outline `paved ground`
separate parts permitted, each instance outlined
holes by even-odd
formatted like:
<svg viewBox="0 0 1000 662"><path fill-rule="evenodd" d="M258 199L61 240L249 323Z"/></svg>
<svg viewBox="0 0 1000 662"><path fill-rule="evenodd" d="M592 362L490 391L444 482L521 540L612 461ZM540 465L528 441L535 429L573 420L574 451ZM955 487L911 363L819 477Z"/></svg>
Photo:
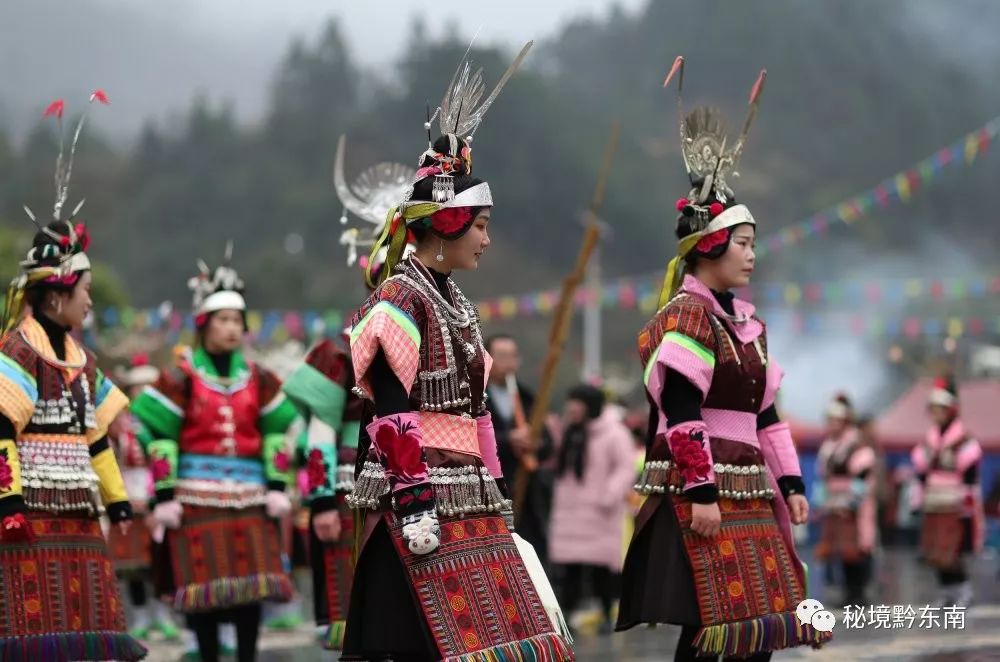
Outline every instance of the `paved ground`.
<svg viewBox="0 0 1000 662"><path fill-rule="evenodd" d="M978 559L975 568L977 603L963 614L965 628L921 627L921 607L935 602L934 576L918 564L911 551L890 551L879 561L875 585L870 592L872 605L912 606L917 614L913 626L894 629L875 628L870 625L860 628L844 628L843 611L835 609L838 619L834 642L823 650L798 649L777 653L776 660L837 660L907 660L923 662L966 662L1000 660L1000 583L997 576L997 560L991 555ZM585 634L578 637L576 648L578 662L647 662L671 660L678 629L671 627L645 628L603 637ZM324 652L314 644L312 628L304 628L290 633L267 633L262 638L259 662L335 662L336 654ZM837 602L836 596L819 581L819 571L813 569L809 596L825 602L829 608ZM181 652L177 647L155 642L151 644L151 662L164 662L178 660Z"/></svg>

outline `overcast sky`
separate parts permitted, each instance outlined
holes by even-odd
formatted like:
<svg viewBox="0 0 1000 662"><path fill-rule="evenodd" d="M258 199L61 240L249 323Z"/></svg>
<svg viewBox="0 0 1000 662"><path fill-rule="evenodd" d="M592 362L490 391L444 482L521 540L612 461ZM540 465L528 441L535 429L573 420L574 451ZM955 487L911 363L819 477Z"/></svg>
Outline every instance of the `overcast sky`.
<svg viewBox="0 0 1000 662"><path fill-rule="evenodd" d="M362 3L339 0L175 0L160 2L119 0L1 0L0 5L0 77L6 91L0 98L0 117L18 136L37 122L41 109L53 98L65 96L70 109L95 87L105 87L115 106L95 115L95 125L121 139L131 135L148 116L165 117L186 110L197 93L218 101L233 101L242 120L253 121L264 107L273 73L294 35L313 38L331 15L341 21L356 61L372 67L387 67L399 56L415 16L423 16L432 35L440 33L448 23L455 23L470 37L479 29L479 45L508 44L513 48L530 39L544 39L577 16L605 16L615 4L634 13L647 0L508 0L504 2L427 3L410 0L371 0Z"/></svg>

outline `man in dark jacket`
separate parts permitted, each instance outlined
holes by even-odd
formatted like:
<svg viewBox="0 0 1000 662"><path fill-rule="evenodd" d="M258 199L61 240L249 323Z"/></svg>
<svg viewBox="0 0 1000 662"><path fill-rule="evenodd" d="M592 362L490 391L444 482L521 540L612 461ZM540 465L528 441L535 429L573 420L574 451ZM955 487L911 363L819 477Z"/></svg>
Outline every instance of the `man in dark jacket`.
<svg viewBox="0 0 1000 662"><path fill-rule="evenodd" d="M520 363L517 343L511 336L497 334L486 341L487 350L493 359L487 390L488 396L487 405L492 417L496 436L499 459L508 488L512 496L516 493L516 484L522 460L531 443L527 424L532 415L534 395L517 381L516 376ZM517 523L517 532L534 547L542 563L547 566L547 530L551 501L552 479L550 472L540 468L529 477L523 510ZM537 460L542 463L550 455L552 446L551 439L547 433L543 433L541 443L534 453Z"/></svg>

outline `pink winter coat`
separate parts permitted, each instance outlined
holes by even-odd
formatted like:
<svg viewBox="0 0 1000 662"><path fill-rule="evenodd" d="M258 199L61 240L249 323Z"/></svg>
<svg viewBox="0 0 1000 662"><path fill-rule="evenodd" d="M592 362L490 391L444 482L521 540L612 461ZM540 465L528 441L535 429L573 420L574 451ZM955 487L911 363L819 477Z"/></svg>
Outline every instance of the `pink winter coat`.
<svg viewBox="0 0 1000 662"><path fill-rule="evenodd" d="M606 409L602 415L589 424L586 460L583 479L579 480L571 467L555 482L549 541L549 554L552 562L562 564L576 563L607 567L616 572L621 571L624 528L629 496L636 479L632 436L618 415ZM555 438L561 442L561 434Z"/></svg>

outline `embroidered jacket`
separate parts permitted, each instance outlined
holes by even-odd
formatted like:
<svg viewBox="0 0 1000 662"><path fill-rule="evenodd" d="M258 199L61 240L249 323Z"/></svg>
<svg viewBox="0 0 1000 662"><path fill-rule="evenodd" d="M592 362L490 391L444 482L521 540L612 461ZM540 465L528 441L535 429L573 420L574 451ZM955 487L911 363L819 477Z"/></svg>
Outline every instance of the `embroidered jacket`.
<svg viewBox="0 0 1000 662"><path fill-rule="evenodd" d="M233 352L230 378L220 377L207 353L201 347L180 351L174 369L163 371L156 383L146 388L134 401L132 411L142 424L140 438L148 455L158 501L174 499L196 505L239 508L263 503L268 489L284 490L292 480L292 458L284 435L298 414L282 392L280 381L273 373L246 360L241 351Z"/></svg>
<svg viewBox="0 0 1000 662"><path fill-rule="evenodd" d="M0 412L13 423L16 439L0 439L0 517L26 508L58 512L85 511L96 516L103 504L113 522L127 519L131 515L122 475L107 437L109 424L128 404L128 398L97 368L95 358L67 335L65 362L57 358L45 330L33 317L28 316L0 342Z"/></svg>
<svg viewBox="0 0 1000 662"><path fill-rule="evenodd" d="M779 422L763 430L757 430L757 415L774 405L783 372L767 351L765 326L749 303L735 299L735 319L724 311L706 286L689 274L678 294L649 321L638 337L646 388L657 408L657 428L638 487L644 493L682 492L705 485L715 485L721 497L743 499L774 496L776 484L771 477L801 477L797 455L787 424ZM668 429L666 416L660 405L668 369L676 370L696 387L701 396L701 421Z"/></svg>
<svg viewBox="0 0 1000 662"><path fill-rule="evenodd" d="M299 451L307 472L306 489L303 496L311 501L314 508L325 509L333 505L330 501L338 493L350 493L354 487L355 465L363 406L361 398L353 392L354 376L349 353L343 350L334 340L324 339L311 349L303 362L284 383L283 391L306 421L306 429L300 437Z"/></svg>
<svg viewBox="0 0 1000 662"><path fill-rule="evenodd" d="M444 299L428 270L413 255L397 266L395 274L380 285L361 307L352 321L351 350L357 394L372 400L369 370L380 350L408 396L411 412L402 419L381 427L365 453L354 492L347 502L354 507L379 508L390 491L388 473L400 484L411 484L424 503L429 493L420 486L431 483L439 514L497 511L509 506L495 479L500 477L495 438L485 404L486 380L492 361L483 345L478 312L449 277L446 282L449 298Z"/></svg>

